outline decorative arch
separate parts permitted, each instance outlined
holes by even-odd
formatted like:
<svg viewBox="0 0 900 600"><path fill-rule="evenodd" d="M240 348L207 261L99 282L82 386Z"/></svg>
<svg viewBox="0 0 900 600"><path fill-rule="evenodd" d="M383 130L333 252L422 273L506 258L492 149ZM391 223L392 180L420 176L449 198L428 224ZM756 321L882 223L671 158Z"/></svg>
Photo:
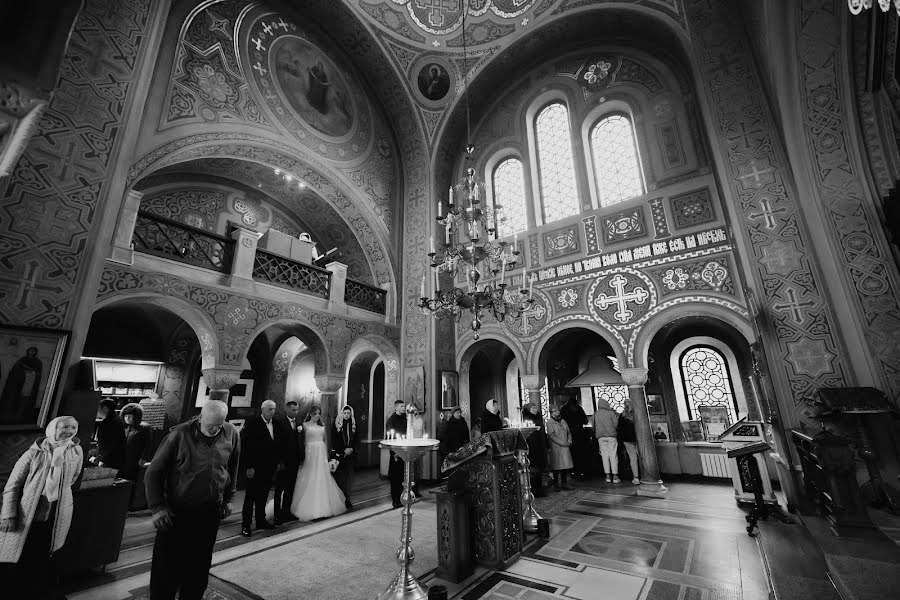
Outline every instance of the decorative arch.
<svg viewBox="0 0 900 600"><path fill-rule="evenodd" d="M400 358L397 348L388 340L382 336L375 334L366 334L354 340L348 350L344 371L344 379L346 383L350 367L357 357L366 352L376 352L385 365L385 377L384 414L389 414L393 409L393 402L401 397L399 370ZM378 364L377 359L372 368ZM373 436L375 430L373 425Z"/></svg>
<svg viewBox="0 0 900 600"><path fill-rule="evenodd" d="M618 339L609 331L596 322L582 319L572 319L574 320L563 321L552 325L542 333L538 339L533 342L529 349L527 360L528 369L529 373L543 376L539 365L541 353L549 340L558 333L571 329L584 329L596 333L610 345L620 365L625 364L625 349L622 344L622 340Z"/></svg>
<svg viewBox="0 0 900 600"><path fill-rule="evenodd" d="M515 360L521 365L526 364L522 361L523 355L521 348L507 337L490 333L485 333L477 340L471 339L457 351L457 370L459 375L458 390L459 405L465 418L472 426L472 411L470 389L470 369L471 359L477 351L480 344L487 341L495 341L501 343L512 351Z"/></svg>
<svg viewBox="0 0 900 600"><path fill-rule="evenodd" d="M220 352L219 341L216 333L216 325L211 316L194 305L177 297L164 295L158 293L142 291L134 293L128 292L113 295L98 301L95 305L94 312L113 305L125 302L142 302L163 308L177 315L193 330L200 344L201 352L201 369L216 367L220 361Z"/></svg>
<svg viewBox="0 0 900 600"><path fill-rule="evenodd" d="M246 360L253 341L266 330L273 327L280 326L284 327L285 335L279 337L273 345L276 349L287 339L292 336L296 336L312 350L315 358L315 369L318 374L325 374L330 372L330 357L329 346L326 342L326 338L322 332L312 324L293 319L275 318L260 321L254 329L246 335L245 346L241 349L239 357L242 362Z"/></svg>
<svg viewBox="0 0 900 600"><path fill-rule="evenodd" d="M756 341L756 336L748 319L746 310L739 306L729 302L726 306L708 303L689 302L683 304L672 306L658 312L646 321L633 333L628 345L627 360L626 364L630 367L647 367L649 348L652 341L658 331L667 324L682 317L692 316L709 317L723 321L738 331L744 338L749 346Z"/></svg>

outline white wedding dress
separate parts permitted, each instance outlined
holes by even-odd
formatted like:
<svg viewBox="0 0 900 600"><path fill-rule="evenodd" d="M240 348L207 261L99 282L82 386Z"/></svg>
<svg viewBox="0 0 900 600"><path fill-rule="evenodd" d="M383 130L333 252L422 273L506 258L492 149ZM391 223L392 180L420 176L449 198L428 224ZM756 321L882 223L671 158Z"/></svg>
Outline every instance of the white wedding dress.
<svg viewBox="0 0 900 600"><path fill-rule="evenodd" d="M325 439L325 427L307 421L304 425L306 457L297 477L293 499L290 509L291 513L299 519L305 521L337 515L346 512L345 497L332 476L328 464L329 460Z"/></svg>

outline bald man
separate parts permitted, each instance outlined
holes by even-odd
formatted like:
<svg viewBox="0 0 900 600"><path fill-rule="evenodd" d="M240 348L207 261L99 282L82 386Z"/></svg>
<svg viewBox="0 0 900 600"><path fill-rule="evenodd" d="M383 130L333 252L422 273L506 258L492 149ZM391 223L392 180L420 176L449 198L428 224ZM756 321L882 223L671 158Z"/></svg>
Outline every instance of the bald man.
<svg viewBox="0 0 900 600"><path fill-rule="evenodd" d="M220 520L232 513L232 498L235 491L240 457L240 441L236 429L226 421L228 409L224 402L208 401L203 407L199 416L172 428L157 450L146 472L145 479L146 495L157 531L153 554L150 585L150 600L174 600L179 590L181 599L201 599L206 588L213 549Z"/></svg>
<svg viewBox="0 0 900 600"><path fill-rule="evenodd" d="M273 420L277 406L273 400L266 400L261 404L259 417L249 419L241 432L242 466L246 479L246 492L242 513L243 520L241 534L246 537L252 535L251 522L255 511L257 529L274 529L275 525L267 521L265 514L265 508L275 475L283 469L283 459L281 455L283 429L277 426Z"/></svg>

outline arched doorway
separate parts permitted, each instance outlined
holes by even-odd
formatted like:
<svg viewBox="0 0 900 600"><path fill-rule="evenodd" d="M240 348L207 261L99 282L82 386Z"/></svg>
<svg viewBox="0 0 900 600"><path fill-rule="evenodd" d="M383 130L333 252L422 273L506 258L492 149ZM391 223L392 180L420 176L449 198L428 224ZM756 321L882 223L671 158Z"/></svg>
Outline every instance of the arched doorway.
<svg viewBox="0 0 900 600"><path fill-rule="evenodd" d="M518 419L519 414L510 412L510 406L519 407L519 396L511 394L507 384L507 372L512 363L518 361L516 354L507 344L498 339L481 339L464 350L460 362L460 403L464 416L469 419L469 425L474 428L479 421L485 409L486 402L490 399L495 399L499 403L501 416L505 418Z"/></svg>

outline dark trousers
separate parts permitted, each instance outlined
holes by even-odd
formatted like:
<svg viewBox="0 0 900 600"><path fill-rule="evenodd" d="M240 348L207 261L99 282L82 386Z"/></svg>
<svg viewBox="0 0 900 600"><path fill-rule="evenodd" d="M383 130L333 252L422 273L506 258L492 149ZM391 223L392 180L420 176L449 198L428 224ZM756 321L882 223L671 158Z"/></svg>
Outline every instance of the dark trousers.
<svg viewBox="0 0 900 600"><path fill-rule="evenodd" d="M573 470L576 475L581 476L586 475L589 471L589 466L588 445L589 441L586 435L572 435L572 441L571 452L573 460Z"/></svg>
<svg viewBox="0 0 900 600"><path fill-rule="evenodd" d="M354 456L353 458L347 458L341 461L335 475L335 479L339 487L345 496L346 500L349 501L352 492L355 476L356 460Z"/></svg>
<svg viewBox="0 0 900 600"><path fill-rule="evenodd" d="M404 461L392 453L390 459L388 471L388 478L390 482L391 498L394 505L401 505L401 497L403 489L404 475Z"/></svg>
<svg viewBox="0 0 900 600"><path fill-rule="evenodd" d="M175 511L173 527L167 531L157 531L154 547L150 583L150 600L175 600L178 591L180 600L201 600L207 587L212 555L221 514L217 504L202 507Z"/></svg>
<svg viewBox="0 0 900 600"><path fill-rule="evenodd" d="M43 522L32 522L18 563L1 565L2 583L4 594L8 591L11 598L25 598L42 599L52 597L50 593L57 579L53 566L50 550L54 522L52 518Z"/></svg>
<svg viewBox="0 0 900 600"><path fill-rule="evenodd" d="M274 473L270 471L266 472L256 468L253 479L247 479L247 485L245 497L242 509L242 521L244 527L250 527L255 507L255 510L257 527L266 522L265 509Z"/></svg>
<svg viewBox="0 0 900 600"><path fill-rule="evenodd" d="M277 518L286 519L291 517L290 509L293 497L299 465L287 466L276 475L275 482L274 505L274 513Z"/></svg>

